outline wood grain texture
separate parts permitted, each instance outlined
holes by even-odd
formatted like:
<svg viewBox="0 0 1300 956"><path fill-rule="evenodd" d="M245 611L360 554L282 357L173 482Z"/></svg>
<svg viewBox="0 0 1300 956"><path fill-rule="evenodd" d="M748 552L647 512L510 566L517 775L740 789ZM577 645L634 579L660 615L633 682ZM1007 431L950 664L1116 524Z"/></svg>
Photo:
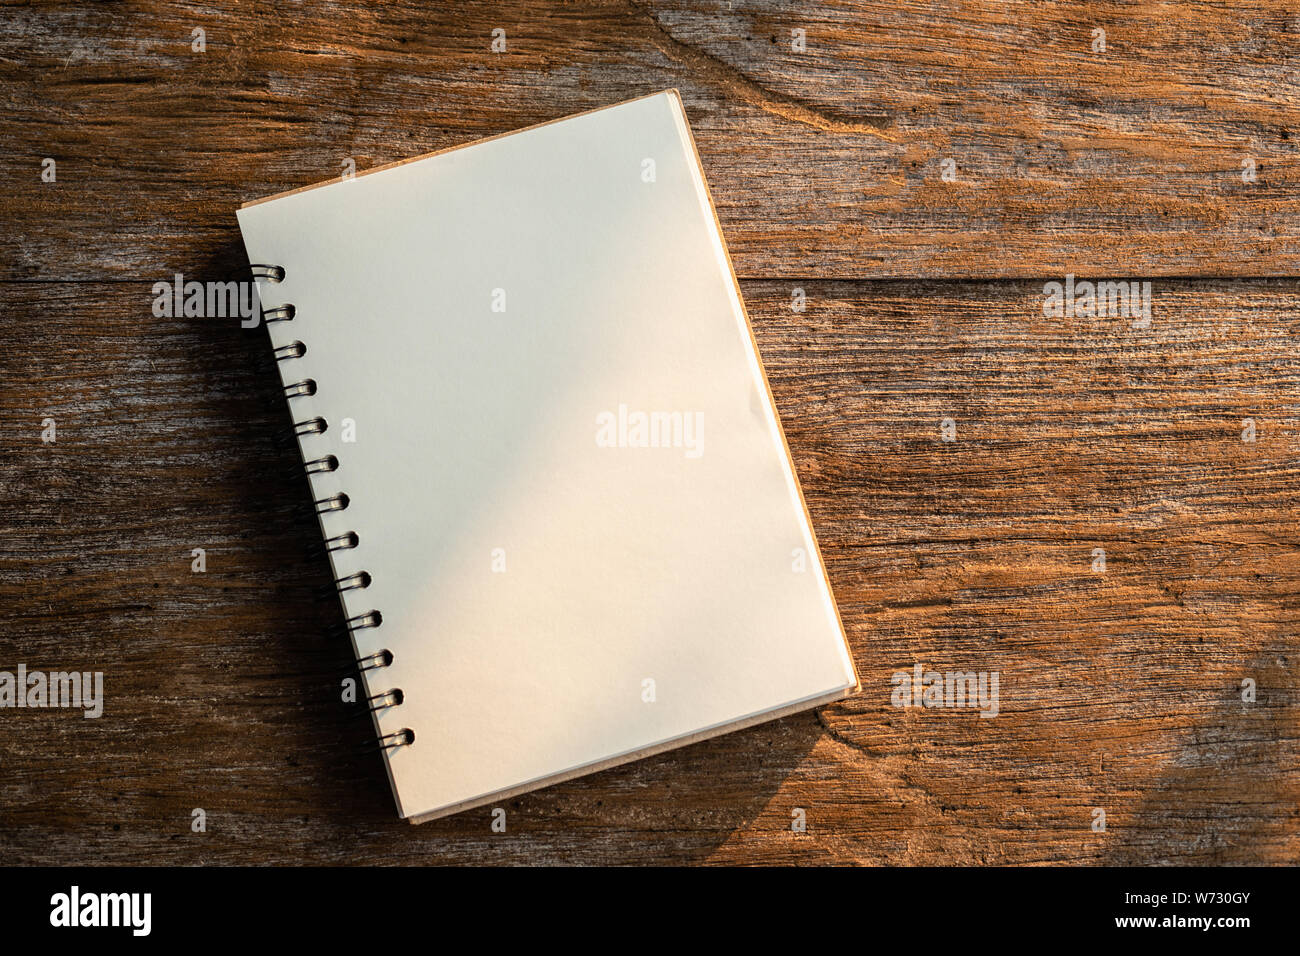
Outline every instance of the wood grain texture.
<svg viewBox="0 0 1300 956"><path fill-rule="evenodd" d="M8 5L0 22L0 82L6 119L0 125L0 201L8 226L0 236L0 278L159 278L220 257L229 246L236 207L243 201L337 176L348 157L363 169L673 86L681 89L741 277L1019 277L1091 272L1133 276L1294 275L1300 261L1296 145L1300 19L1289 0L1216 3L943 3L915 0L799 4L690 0L673 2L421 4L254 4ZM57 183L39 181L44 157L58 161ZM492 29L506 30L506 52L490 52ZM1092 30L1106 30L1106 52L1092 52ZM1256 162L1257 182L1242 182L1244 159ZM805 30L806 51L792 50L792 30ZM943 160L956 163L956 182L941 180ZM205 30L205 52L192 50L194 29Z"/></svg>
<svg viewBox="0 0 1300 956"><path fill-rule="evenodd" d="M1300 399L1296 282L1299 255L1295 140L1300 29L1293 3L1202 3L681 2L426 4L7 4L0 19L0 323L0 668L104 670L108 703L98 721L65 711L0 711L0 860L7 863L1060 863L1295 863L1300 857L1300 726L1296 688ZM378 756L357 753L367 727L337 701L347 645L264 333L221 321L154 319L150 285L173 274L219 280L244 261L233 212L242 201L336 176L347 157L363 169L674 85L682 91L865 686L859 698L508 801L509 833L491 834L486 809L413 828L396 820ZM1066 274L1155 278L1152 328L1116 319L1044 319L1042 282ZM1000 717L890 706L890 674L914 665L1001 673ZM41 158L57 159L57 183L41 183ZM507 53L489 52L492 28L507 30ZM194 807L208 811L208 833L189 831ZM1107 52L1091 52L1092 28L1107 30ZM807 311L790 310L792 287L807 290ZM795 807L806 809L808 833L790 831ZM191 549L202 547L209 570L191 573ZM58 441L40 441L44 418L57 421ZM940 441L941 419L954 419L957 441ZM940 180L942 159L956 161L957 182ZM1091 831L1095 807L1107 810L1107 832ZM791 50L791 30L806 30L807 52ZM206 53L190 49L193 28L206 30ZM1257 161L1257 182L1240 179L1245 157Z"/></svg>
<svg viewBox="0 0 1300 956"><path fill-rule="evenodd" d="M337 699L347 652L324 558L308 553L318 534L263 331L220 320L154 319L150 282L0 282L0 310L9 333L0 360L1 668L104 670L108 705L98 721L55 710L0 713L0 857L4 862L207 863L1295 863L1300 856L1300 704L1296 690L1300 388L1296 284L1279 280L1155 282L1152 328L1114 319L1044 319L1041 282L805 282L808 310L792 312L790 281L741 283L865 688L855 699L508 801L509 832L492 835L486 809L414 827L397 821L378 757L357 754L366 729ZM941 670L999 670L1001 715L891 707L890 674L919 662ZM189 832L194 807L207 810L208 833ZM194 547L207 549L207 573L190 572ZM792 809L806 809L808 832L790 832ZM1093 807L1107 810L1107 832L1091 831ZM40 441L45 417L58 421L57 442ZM955 419L957 441L940 440L940 419ZM1242 679L1257 681L1258 701L1242 703ZM1092 571L1094 547L1109 555L1105 573ZM1256 422L1257 441L1241 441L1244 418Z"/></svg>

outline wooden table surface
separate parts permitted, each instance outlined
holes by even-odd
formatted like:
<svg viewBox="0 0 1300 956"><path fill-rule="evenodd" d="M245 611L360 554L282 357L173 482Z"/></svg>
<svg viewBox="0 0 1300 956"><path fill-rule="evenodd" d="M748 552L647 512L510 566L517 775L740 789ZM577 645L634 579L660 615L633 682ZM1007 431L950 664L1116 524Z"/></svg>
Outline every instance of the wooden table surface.
<svg viewBox="0 0 1300 956"><path fill-rule="evenodd" d="M1300 290L1299 15L1293 3L768 2L169 4L143 3L6 5L0 19L0 324L0 669L104 671L106 711L0 710L0 863L1294 863L1300 860L1300 531ZM507 833L492 833L488 808L415 827L397 821L378 756L356 752L368 729L337 698L349 657L312 510L264 331L221 320L154 318L152 284L172 278L223 279L244 260L233 209L243 201L373 166L666 88L681 89L864 684L854 699L507 801ZM914 666L1000 672L1000 715L892 707L891 674ZM1043 315L1044 285L1067 275L1152 281L1152 321ZM193 548L206 549L206 574L191 571Z"/></svg>

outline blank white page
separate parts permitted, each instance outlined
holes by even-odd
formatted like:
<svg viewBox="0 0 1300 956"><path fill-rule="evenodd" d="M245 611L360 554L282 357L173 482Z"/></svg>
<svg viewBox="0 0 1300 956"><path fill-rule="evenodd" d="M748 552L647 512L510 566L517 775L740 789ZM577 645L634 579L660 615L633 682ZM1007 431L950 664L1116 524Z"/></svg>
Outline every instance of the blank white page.
<svg viewBox="0 0 1300 956"><path fill-rule="evenodd" d="M250 262L283 265L285 280L261 285L264 308L293 303L294 319L267 325L274 347L304 342L306 355L279 363L285 383L314 379L316 394L290 399L294 421L323 417L327 431L300 439L305 461L336 455L338 470L311 477L315 500L345 492L349 507L321 517L326 537L356 532L359 546L330 555L336 578L367 570L373 583L341 594L349 618L378 609L382 625L352 633L358 657L389 649L392 665L366 672L367 695L401 688L405 701L376 714L380 733L414 730L414 743L387 750L386 761L401 815L423 820L844 696L856 687L856 676L679 98L670 91L248 205L238 212Z"/></svg>

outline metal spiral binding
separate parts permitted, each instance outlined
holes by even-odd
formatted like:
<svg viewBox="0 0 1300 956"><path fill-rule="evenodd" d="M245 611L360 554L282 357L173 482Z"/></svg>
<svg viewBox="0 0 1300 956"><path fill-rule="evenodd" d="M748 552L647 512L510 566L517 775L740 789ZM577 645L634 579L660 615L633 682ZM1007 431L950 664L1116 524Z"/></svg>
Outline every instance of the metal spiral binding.
<svg viewBox="0 0 1300 956"><path fill-rule="evenodd" d="M325 544L326 550L330 552L353 549L357 547L359 543L359 536L352 532L348 532L341 535L326 539Z"/></svg>
<svg viewBox="0 0 1300 956"><path fill-rule="evenodd" d="M407 727L398 731L381 736L377 742L379 748L385 751L399 747L412 745L415 740L415 732Z"/></svg>
<svg viewBox="0 0 1300 956"><path fill-rule="evenodd" d="M355 663L356 668L363 673L367 671L389 666L392 664L394 657L392 653L385 649L359 659Z"/></svg>
<svg viewBox="0 0 1300 956"><path fill-rule="evenodd" d="M339 464L337 457L332 455L328 455L321 458L306 462L304 466L307 474L329 473L338 470Z"/></svg>
<svg viewBox="0 0 1300 956"><path fill-rule="evenodd" d="M371 582L371 576L367 571L362 571L337 580L335 583L338 590L343 591L368 588Z"/></svg>
<svg viewBox="0 0 1300 956"><path fill-rule="evenodd" d="M366 711L373 714L404 703L404 692L398 687L366 698ZM385 752L414 743L416 733L408 727L380 736L374 745ZM354 664L361 674L392 665L393 654L386 649L358 659ZM335 580L338 593L369 588L372 576L364 570ZM378 628L384 617L377 609L347 619L349 632ZM340 492L314 502L319 515L346 510L350 502L348 494ZM277 283L284 281L287 271L280 265L252 264L249 268L255 278ZM306 378L283 387L286 400L316 395L318 386L314 379ZM276 348L272 352L277 363L299 359L307 354L307 345L299 339L290 344ZM308 476L338 471L339 459L332 454L303 463ZM354 549L359 545L359 535L350 531L324 540L325 549L330 552ZM293 424L297 437L322 434L328 429L328 422L320 416ZM263 322L293 321L297 308L290 302L262 311Z"/></svg>
<svg viewBox="0 0 1300 956"><path fill-rule="evenodd" d="M344 493L339 493L323 499L315 501L316 508L318 514L323 514L335 511L345 510L348 506L350 502L349 496Z"/></svg>
<svg viewBox="0 0 1300 956"><path fill-rule="evenodd" d="M371 629L379 627L382 622L382 614L378 611L372 610L360 615L348 619L349 629L353 631L367 629Z"/></svg>
<svg viewBox="0 0 1300 956"><path fill-rule="evenodd" d="M366 699L364 708L353 716L362 716L368 713L376 713L382 710L401 705L404 701L404 692L398 687L372 696Z"/></svg>
<svg viewBox="0 0 1300 956"><path fill-rule="evenodd" d="M387 691L381 694L374 695L367 700L371 710L377 710L392 706L398 706L404 702L404 692L399 688Z"/></svg>
<svg viewBox="0 0 1300 956"><path fill-rule="evenodd" d="M265 279L273 283L278 283L284 280L287 271L282 266L256 263L250 265L248 268L255 279Z"/></svg>

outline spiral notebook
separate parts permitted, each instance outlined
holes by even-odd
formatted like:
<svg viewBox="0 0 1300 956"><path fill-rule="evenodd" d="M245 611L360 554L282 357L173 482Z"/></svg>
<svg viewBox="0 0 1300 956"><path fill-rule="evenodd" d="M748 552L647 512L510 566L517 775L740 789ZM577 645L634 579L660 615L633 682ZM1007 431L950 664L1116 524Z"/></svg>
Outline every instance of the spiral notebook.
<svg viewBox="0 0 1300 956"><path fill-rule="evenodd" d="M855 670L679 96L672 90L247 204L237 213L285 388L399 815L419 823L844 697L857 687Z"/></svg>

